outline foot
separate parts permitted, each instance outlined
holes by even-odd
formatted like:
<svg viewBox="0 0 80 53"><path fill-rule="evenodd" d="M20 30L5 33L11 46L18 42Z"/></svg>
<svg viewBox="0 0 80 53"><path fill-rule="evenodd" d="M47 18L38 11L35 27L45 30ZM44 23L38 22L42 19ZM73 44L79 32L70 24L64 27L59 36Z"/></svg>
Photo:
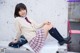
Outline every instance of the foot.
<svg viewBox="0 0 80 53"><path fill-rule="evenodd" d="M66 42L64 41L60 42L58 42L60 46L61 45L62 45Z"/></svg>
<svg viewBox="0 0 80 53"><path fill-rule="evenodd" d="M65 43L67 44L71 43L70 39L71 41L71 37L69 35L66 39L65 37Z"/></svg>
<svg viewBox="0 0 80 53"><path fill-rule="evenodd" d="M69 35L66 39L65 37L65 41L59 42L58 41L59 45L62 45L66 43L66 44L70 44L71 43L70 39L71 41L71 37Z"/></svg>

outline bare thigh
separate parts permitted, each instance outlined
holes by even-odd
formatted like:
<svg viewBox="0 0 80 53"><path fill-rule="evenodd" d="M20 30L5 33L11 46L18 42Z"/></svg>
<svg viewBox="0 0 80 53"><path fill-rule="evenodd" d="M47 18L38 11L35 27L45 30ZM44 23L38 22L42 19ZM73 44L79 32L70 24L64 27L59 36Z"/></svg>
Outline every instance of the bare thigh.
<svg viewBox="0 0 80 53"><path fill-rule="evenodd" d="M44 29L45 37L46 39L48 35L48 31L54 26L51 24L47 25L47 24L43 26L42 29Z"/></svg>

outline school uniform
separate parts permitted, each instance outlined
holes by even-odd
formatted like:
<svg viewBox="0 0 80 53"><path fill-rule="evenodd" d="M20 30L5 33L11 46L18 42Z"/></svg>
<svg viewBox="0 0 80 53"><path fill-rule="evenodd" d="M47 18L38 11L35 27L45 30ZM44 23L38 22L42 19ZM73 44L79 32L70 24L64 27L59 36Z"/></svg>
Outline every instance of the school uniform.
<svg viewBox="0 0 80 53"><path fill-rule="evenodd" d="M17 37L15 38L18 38L22 35L26 38L30 46L34 51L35 53L39 53L40 50L44 44L45 39L44 34L45 36L44 31L42 28L44 26L43 22L42 24L36 24L38 23L29 18L28 19L31 23L30 25L30 23L26 21L25 17L16 17L15 20L15 24L14 22L16 29Z"/></svg>

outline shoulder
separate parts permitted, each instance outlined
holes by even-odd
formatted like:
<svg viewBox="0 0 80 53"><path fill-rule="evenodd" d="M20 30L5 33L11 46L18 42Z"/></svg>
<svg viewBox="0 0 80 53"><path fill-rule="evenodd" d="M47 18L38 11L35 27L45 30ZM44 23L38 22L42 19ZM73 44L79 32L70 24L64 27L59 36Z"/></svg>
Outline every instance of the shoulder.
<svg viewBox="0 0 80 53"><path fill-rule="evenodd" d="M22 17L16 17L15 20L15 22L21 22L23 20Z"/></svg>
<svg viewBox="0 0 80 53"><path fill-rule="evenodd" d="M21 17L17 17L14 19L14 23L20 23L21 19Z"/></svg>
<svg viewBox="0 0 80 53"><path fill-rule="evenodd" d="M21 17L17 17L16 16L15 21L21 20Z"/></svg>

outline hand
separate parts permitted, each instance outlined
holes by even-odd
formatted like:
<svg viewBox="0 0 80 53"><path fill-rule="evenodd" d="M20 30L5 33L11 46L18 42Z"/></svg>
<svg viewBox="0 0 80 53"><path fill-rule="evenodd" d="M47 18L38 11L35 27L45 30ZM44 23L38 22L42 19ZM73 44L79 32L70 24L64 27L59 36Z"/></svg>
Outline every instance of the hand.
<svg viewBox="0 0 80 53"><path fill-rule="evenodd" d="M15 39L11 42L13 43L17 43L18 41L19 40Z"/></svg>
<svg viewBox="0 0 80 53"><path fill-rule="evenodd" d="M51 23L52 22L48 22L47 25L50 25Z"/></svg>
<svg viewBox="0 0 80 53"><path fill-rule="evenodd" d="M52 24L48 21L45 21L44 24L48 24L46 25Z"/></svg>
<svg viewBox="0 0 80 53"><path fill-rule="evenodd" d="M48 24L48 21L45 21L44 24Z"/></svg>

